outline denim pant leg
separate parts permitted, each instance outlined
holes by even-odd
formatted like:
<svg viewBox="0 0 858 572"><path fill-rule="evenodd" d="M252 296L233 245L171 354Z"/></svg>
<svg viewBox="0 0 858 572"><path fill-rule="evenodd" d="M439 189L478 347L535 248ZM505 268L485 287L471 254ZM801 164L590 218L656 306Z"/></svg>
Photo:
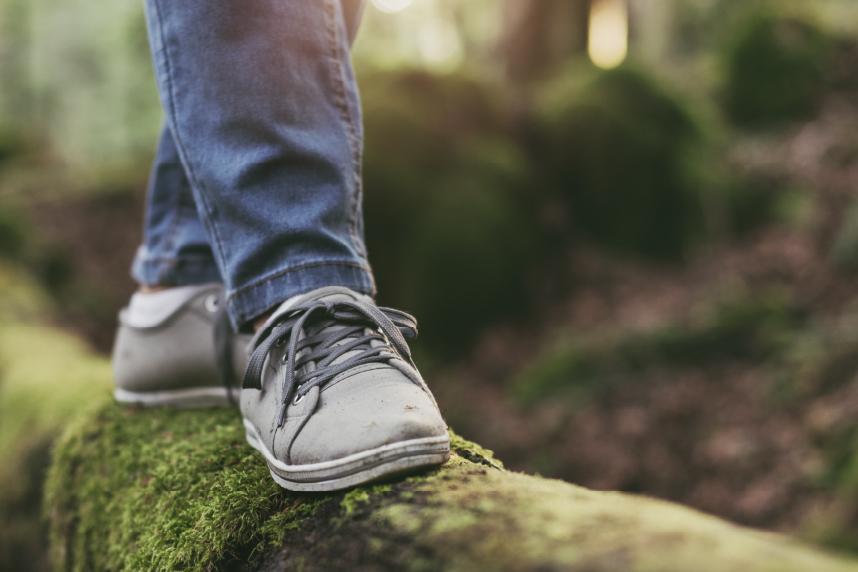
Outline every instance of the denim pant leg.
<svg viewBox="0 0 858 572"><path fill-rule="evenodd" d="M207 234L197 214L193 196L169 129L165 127L162 131L148 184L143 234L143 242L138 249L132 265L132 276L140 285L180 286L222 281L209 244Z"/></svg>
<svg viewBox="0 0 858 572"><path fill-rule="evenodd" d="M235 326L243 324L289 297L324 285L340 285L371 294L375 289L364 246L361 199L362 127L358 94L349 57L349 41L355 16L341 0L227 0L213 3L206 0L146 0L147 20L160 94L170 129L216 262L227 289L227 306Z"/></svg>

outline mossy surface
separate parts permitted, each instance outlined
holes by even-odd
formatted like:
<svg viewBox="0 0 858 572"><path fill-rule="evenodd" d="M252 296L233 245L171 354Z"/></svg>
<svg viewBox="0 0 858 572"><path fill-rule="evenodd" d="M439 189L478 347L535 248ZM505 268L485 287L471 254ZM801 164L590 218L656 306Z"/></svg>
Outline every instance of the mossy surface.
<svg viewBox="0 0 858 572"><path fill-rule="evenodd" d="M10 264L0 261L0 364L0 570L47 570L44 527L40 518L42 486L49 461L51 444L69 420L84 414L92 404L94 396L103 395L109 385L110 368L104 360L95 356L75 337L41 322L49 304L46 296L31 278Z"/></svg>
<svg viewBox="0 0 858 572"><path fill-rule="evenodd" d="M820 553L783 537L747 530L669 503L617 493L594 492L562 482L508 472L483 449L453 435L454 454L442 469L336 494L288 494L273 483L261 458L245 443L236 411L160 411L123 408L108 401L70 428L57 447L47 487L47 505L50 509L53 555L59 568L71 570L135 570L288 569L319 570L342 569L465 570L487 569L686 570L856 570L856 563Z"/></svg>
<svg viewBox="0 0 858 572"><path fill-rule="evenodd" d="M235 410L144 410L114 405L102 394L103 404L93 415L73 426L57 447L46 493L52 523L53 555L58 566L76 570L213 569L226 563L253 562L268 548L279 545L287 532L301 530L303 522L329 506L324 512L347 519L378 496L392 489L384 484L333 495L287 495L271 479L263 462L245 442L239 417ZM454 436L454 445L461 463L500 467L486 450Z"/></svg>

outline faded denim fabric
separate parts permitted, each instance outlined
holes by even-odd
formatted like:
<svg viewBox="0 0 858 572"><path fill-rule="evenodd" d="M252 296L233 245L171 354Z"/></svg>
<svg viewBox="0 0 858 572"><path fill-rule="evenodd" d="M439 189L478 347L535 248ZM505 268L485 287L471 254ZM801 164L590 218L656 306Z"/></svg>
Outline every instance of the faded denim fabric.
<svg viewBox="0 0 858 572"><path fill-rule="evenodd" d="M159 91L166 118L149 183L143 240L131 270L138 283L150 285L186 285L222 281L226 289L227 309L236 328L292 296L324 286L344 286L363 293L374 294L374 284L363 241L361 170L363 137L360 103L349 52L363 7L361 0L182 0L146 0L147 25Z"/></svg>

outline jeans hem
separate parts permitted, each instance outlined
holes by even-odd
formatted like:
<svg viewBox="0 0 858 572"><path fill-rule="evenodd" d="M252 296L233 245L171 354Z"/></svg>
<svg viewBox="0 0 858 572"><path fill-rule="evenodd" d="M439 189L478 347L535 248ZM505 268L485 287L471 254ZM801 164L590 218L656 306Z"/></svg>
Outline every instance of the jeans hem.
<svg viewBox="0 0 858 572"><path fill-rule="evenodd" d="M139 285L154 286L186 286L222 282L222 277L213 259L204 256L150 257L138 254L134 259L131 270L131 276Z"/></svg>
<svg viewBox="0 0 858 572"><path fill-rule="evenodd" d="M248 285L237 288L227 294L227 308L234 327L238 330L254 319L291 297L309 292L316 289L328 286L343 286L364 294L375 296L375 284L371 271L367 265L350 260L343 261L324 261L299 263L276 272L269 277Z"/></svg>

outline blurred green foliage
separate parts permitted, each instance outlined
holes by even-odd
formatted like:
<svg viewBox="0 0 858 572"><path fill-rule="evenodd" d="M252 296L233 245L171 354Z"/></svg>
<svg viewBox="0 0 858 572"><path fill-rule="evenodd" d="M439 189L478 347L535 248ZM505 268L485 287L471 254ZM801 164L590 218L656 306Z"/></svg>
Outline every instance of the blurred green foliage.
<svg viewBox="0 0 858 572"><path fill-rule="evenodd" d="M56 155L65 166L98 179L101 173L131 164L151 153L160 124L160 114L143 20L143 4L132 0L119 0L95 5L84 0L1 0L0 5L0 79L5 87L0 92L0 133L24 134L39 141L42 146L41 152Z"/></svg>
<svg viewBox="0 0 858 572"><path fill-rule="evenodd" d="M783 347L791 332L801 325L802 311L782 292L773 291L753 294L741 293L706 304L688 322L668 324L653 330L621 332L617 335L602 337L571 336L536 360L512 381L512 390L522 403L531 404L543 399L548 395L563 395L572 403L582 404L595 395L608 391L618 383L635 382L645 371L660 367L686 367L736 359L762 360Z"/></svg>
<svg viewBox="0 0 858 572"><path fill-rule="evenodd" d="M858 201L853 200L846 210L839 230L832 246L830 254L832 261L837 267L843 271L851 273L858 271Z"/></svg>
<svg viewBox="0 0 858 572"><path fill-rule="evenodd" d="M805 117L816 110L824 93L831 62L833 46L832 39L810 20L781 14L777 9L759 9L735 27L722 55L725 71L724 100L725 108L731 119L740 125L754 127L771 125Z"/></svg>
<svg viewBox="0 0 858 572"><path fill-rule="evenodd" d="M692 165L704 142L704 135L689 109L689 103L669 91L661 81L639 69L623 67L605 72L582 74L580 68L562 76L545 87L537 109L537 121L542 140L537 152L538 160L544 162L543 174L547 187L560 195L575 229L599 243L622 252L660 259L677 259L684 255L703 229L702 196L706 186Z"/></svg>
<svg viewBox="0 0 858 572"><path fill-rule="evenodd" d="M463 73L445 74L411 70L376 72L363 77L364 120L366 125L365 200L367 243L384 302L416 312L424 326L424 340L433 352L463 351L487 325L521 316L533 305L531 283L564 279L556 267L570 240L584 240L621 254L663 261L684 260L696 244L718 232L739 236L779 217L783 189L768 179L730 173L712 132L702 124L700 105L669 90L667 82L636 66L602 72L577 65L537 88L532 113L514 114L509 95L497 82Z"/></svg>
<svg viewBox="0 0 858 572"><path fill-rule="evenodd" d="M383 302L407 308L419 315L427 343L436 350L462 350L480 329L499 320L517 315L524 299L527 270L538 266L542 258L538 227L534 219L534 199L538 199L538 190L532 188L531 174L517 143L506 133L502 102L491 85L462 75L446 75L415 71L373 74L364 80L364 115L366 127L365 206L368 249L375 268Z"/></svg>
<svg viewBox="0 0 858 572"><path fill-rule="evenodd" d="M56 297L68 283L72 271L61 247L43 240L37 233L25 207L18 201L8 199L0 202L0 254L0 261L12 263L26 271L39 281L40 286Z"/></svg>
<svg viewBox="0 0 858 572"><path fill-rule="evenodd" d="M811 540L837 549L858 552L858 537L854 532L858 525L858 427L847 409L838 407L846 403L858 369L858 309L852 305L839 314L836 321L819 321L806 323L791 336L791 340L768 366L776 371L779 381L776 394L777 406L795 409L802 404L816 403L816 420L810 417L802 420L805 429L814 432L814 441L822 451L822 460L817 470L810 473L809 491L831 491L836 501L818 506L801 525L802 535ZM822 430L818 425L823 418Z"/></svg>
<svg viewBox="0 0 858 572"><path fill-rule="evenodd" d="M22 254L27 244L27 231L29 227L19 211L8 204L4 204L4 208L0 212L0 257L18 259Z"/></svg>
<svg viewBox="0 0 858 572"><path fill-rule="evenodd" d="M721 182L722 186L719 190L723 195L726 212L726 231L737 237L746 237L767 224L800 222L803 210L807 206L803 195L796 191L794 187L782 178L764 172L756 173L752 172L724 177Z"/></svg>

